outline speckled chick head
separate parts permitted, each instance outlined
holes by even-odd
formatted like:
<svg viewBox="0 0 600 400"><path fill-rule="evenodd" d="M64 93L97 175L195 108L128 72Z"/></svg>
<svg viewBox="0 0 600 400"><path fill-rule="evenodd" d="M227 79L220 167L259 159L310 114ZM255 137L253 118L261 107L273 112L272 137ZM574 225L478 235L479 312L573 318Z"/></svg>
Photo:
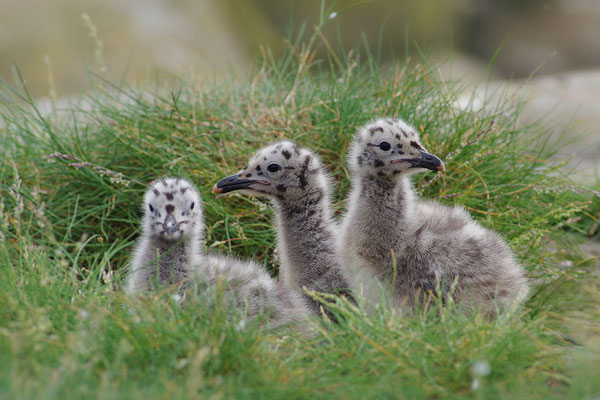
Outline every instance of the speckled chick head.
<svg viewBox="0 0 600 400"><path fill-rule="evenodd" d="M247 165L239 173L225 178L216 183L213 189L213 193L225 193L241 190L245 193L261 197L266 197L276 200L294 200L302 197L308 192L315 189L327 190L328 186L325 170L317 156L310 151L302 148L289 141L283 141L261 149L250 159Z"/></svg>
<svg viewBox="0 0 600 400"><path fill-rule="evenodd" d="M150 183L144 197L144 230L154 239L169 241L188 240L191 236L201 237L203 230L203 219L201 199L199 193L191 183L185 180L177 178L164 177Z"/></svg>
<svg viewBox="0 0 600 400"><path fill-rule="evenodd" d="M426 169L437 171L444 171L445 167L442 161L437 157L427 152L420 142L419 137L415 129L400 119L391 119L387 118L376 120L360 128L356 135L349 153L349 166L354 173L361 176L369 176L390 177L422 171Z"/></svg>

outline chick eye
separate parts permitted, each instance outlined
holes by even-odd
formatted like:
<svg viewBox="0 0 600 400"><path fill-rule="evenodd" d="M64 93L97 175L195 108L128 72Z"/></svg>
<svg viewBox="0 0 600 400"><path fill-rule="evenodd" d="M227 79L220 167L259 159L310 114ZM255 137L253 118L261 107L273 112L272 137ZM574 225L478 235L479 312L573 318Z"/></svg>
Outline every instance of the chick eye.
<svg viewBox="0 0 600 400"><path fill-rule="evenodd" d="M190 206L190 210L193 210L194 208L195 203L193 201Z"/></svg>
<svg viewBox="0 0 600 400"><path fill-rule="evenodd" d="M384 141L379 144L379 148L384 151L387 151L391 149L391 145L387 142Z"/></svg>
<svg viewBox="0 0 600 400"><path fill-rule="evenodd" d="M154 213L153 212L155 211L152 205L150 204L149 203L149 208L150 212Z"/></svg>
<svg viewBox="0 0 600 400"><path fill-rule="evenodd" d="M266 169L267 169L268 172L273 172L271 173L277 172L281 170L281 166L279 164L275 163L272 163L268 165Z"/></svg>

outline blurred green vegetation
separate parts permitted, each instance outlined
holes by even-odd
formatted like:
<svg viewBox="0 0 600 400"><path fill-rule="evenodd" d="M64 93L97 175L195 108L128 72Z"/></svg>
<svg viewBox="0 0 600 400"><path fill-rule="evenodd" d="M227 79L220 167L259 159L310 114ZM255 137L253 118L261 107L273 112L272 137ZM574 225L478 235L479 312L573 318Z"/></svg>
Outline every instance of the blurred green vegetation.
<svg viewBox="0 0 600 400"><path fill-rule="evenodd" d="M322 8L328 9L333 21L322 32L329 45L351 47L360 39L372 44L381 43L380 61L392 63L408 56L418 56L418 48L429 49L441 60L451 52L482 68L508 37L495 65L499 77L526 76L543 64L545 72L600 65L600 51L598 37L600 22L600 7L584 0L529 0L525 1L433 0L408 1L386 0L290 1L268 0L130 0L126 2L115 0L56 0L49 2L42 0L0 0L0 76L4 81L16 83L15 68L19 69L27 81L33 97L48 97L51 91L59 97L84 92L90 88L87 70L98 71L97 47L102 44L102 64L115 75L138 84L158 79L165 72L188 76L194 74L209 79L224 79L231 68L246 74L262 48L270 48L277 57L290 45L282 39L305 29L312 29L317 22ZM96 40L90 36L90 28L81 20L84 13L88 15L97 32ZM325 56L325 43L317 54Z"/></svg>

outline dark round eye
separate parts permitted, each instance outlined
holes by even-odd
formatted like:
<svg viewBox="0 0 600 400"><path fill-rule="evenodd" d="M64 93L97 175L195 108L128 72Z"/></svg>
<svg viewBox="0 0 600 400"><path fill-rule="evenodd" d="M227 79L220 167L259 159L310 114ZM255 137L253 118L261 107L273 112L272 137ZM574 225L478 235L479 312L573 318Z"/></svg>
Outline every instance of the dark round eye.
<svg viewBox="0 0 600 400"><path fill-rule="evenodd" d="M271 173L277 172L281 170L281 166L279 164L275 163L270 163L266 168L268 172L273 172Z"/></svg>
<svg viewBox="0 0 600 400"><path fill-rule="evenodd" d="M193 210L194 208L195 203L193 201L190 206L190 209Z"/></svg>
<svg viewBox="0 0 600 400"><path fill-rule="evenodd" d="M384 151L387 151L391 149L391 145L387 142L384 141L379 144L379 148Z"/></svg>
<svg viewBox="0 0 600 400"><path fill-rule="evenodd" d="M155 211L152 205L150 204L149 203L149 208L150 212L154 212Z"/></svg>

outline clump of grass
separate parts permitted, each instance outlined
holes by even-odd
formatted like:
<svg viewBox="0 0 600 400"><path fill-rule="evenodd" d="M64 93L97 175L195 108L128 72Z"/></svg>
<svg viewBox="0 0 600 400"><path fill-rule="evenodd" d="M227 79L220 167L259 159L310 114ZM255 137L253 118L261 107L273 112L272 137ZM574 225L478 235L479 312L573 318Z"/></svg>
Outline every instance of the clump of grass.
<svg viewBox="0 0 600 400"><path fill-rule="evenodd" d="M317 65L289 64L284 69L278 64L265 64L249 86L216 84L195 88L188 82L180 81L178 90L166 92L161 89L138 90L104 83L100 91L87 96L90 111L73 110L74 122L54 123L57 117L40 115L35 109L5 109L6 135L14 160L29 160L28 169L19 171L29 183L39 182L52 217L53 230L75 238L85 234L98 234L89 249L94 251L104 245L103 241L121 239L131 235L137 221L137 204L144 188L142 184L164 174L174 174L190 178L200 187L206 204L209 244L261 259L273 250L272 233L268 230L270 214L257 206L253 200L237 199L231 202L215 201L209 192L213 182L241 167L248 155L265 144L285 137L317 149L331 169L338 185L338 212L342 209L341 199L349 186L344 157L348 143L358 126L377 116L401 116L413 123L422 132L424 143L449 164L448 173L419 179L416 186L424 196L440 198L444 202L461 204L484 223L508 236L515 246L523 248L522 256L532 269L543 275L555 273L549 265L539 262L536 250L556 232L547 227L567 226L570 218L588 208L591 196L573 190L559 164L551 160L553 149L539 145L539 128L534 125L519 126L518 111L509 104L497 106L497 110L474 113L457 109L454 104L458 94L446 83L437 82L430 68L418 66L410 70L406 66L392 72L372 69L370 64L354 66L351 82L344 81L345 71L322 72ZM127 257L115 258L115 267L121 267ZM550 207L529 207L533 203L554 205ZM284 102L293 91L294 104ZM306 70L299 82L296 69ZM78 222L69 227L70 218Z"/></svg>
<svg viewBox="0 0 600 400"><path fill-rule="evenodd" d="M449 398L462 396L538 398L577 392L592 394L597 388L578 384L577 368L563 356L575 347L563 322L575 310L589 310L589 300L579 292L581 276L590 282L589 264L566 246L565 233L594 226L593 194L572 186L563 167L551 158L556 148L540 140L541 127L519 123L519 104L507 99L476 113L456 107L459 87L436 79L436 64L405 65L383 68L362 47L350 52L330 53L330 68L314 57L315 38L305 46L299 44L277 61L266 55L251 78L236 78L220 83L178 81L167 87L136 88L97 77L96 90L70 109L43 115L25 91L4 89L0 135L7 155L0 160L0 339L0 392L9 397L185 397L200 396L273 397L366 397ZM449 173L423 176L415 184L423 196L465 206L479 221L507 236L535 282L534 295L520 317L504 317L491 321L479 315L466 316L451 307L405 317L384 306L368 316L352 304L339 304L342 324L314 323L315 335L268 331L256 326L242 327L217 308L177 307L166 292L137 303L119 294L120 276L138 231L139 205L146 183L164 174L187 177L199 187L205 203L208 248L260 260L276 274L271 211L258 201L240 196L219 202L209 193L214 181L239 169L250 154L271 141L287 138L319 151L337 183L336 210L340 213L349 183L343 156L357 127L378 116L401 116L417 127L426 146L445 161Z"/></svg>

